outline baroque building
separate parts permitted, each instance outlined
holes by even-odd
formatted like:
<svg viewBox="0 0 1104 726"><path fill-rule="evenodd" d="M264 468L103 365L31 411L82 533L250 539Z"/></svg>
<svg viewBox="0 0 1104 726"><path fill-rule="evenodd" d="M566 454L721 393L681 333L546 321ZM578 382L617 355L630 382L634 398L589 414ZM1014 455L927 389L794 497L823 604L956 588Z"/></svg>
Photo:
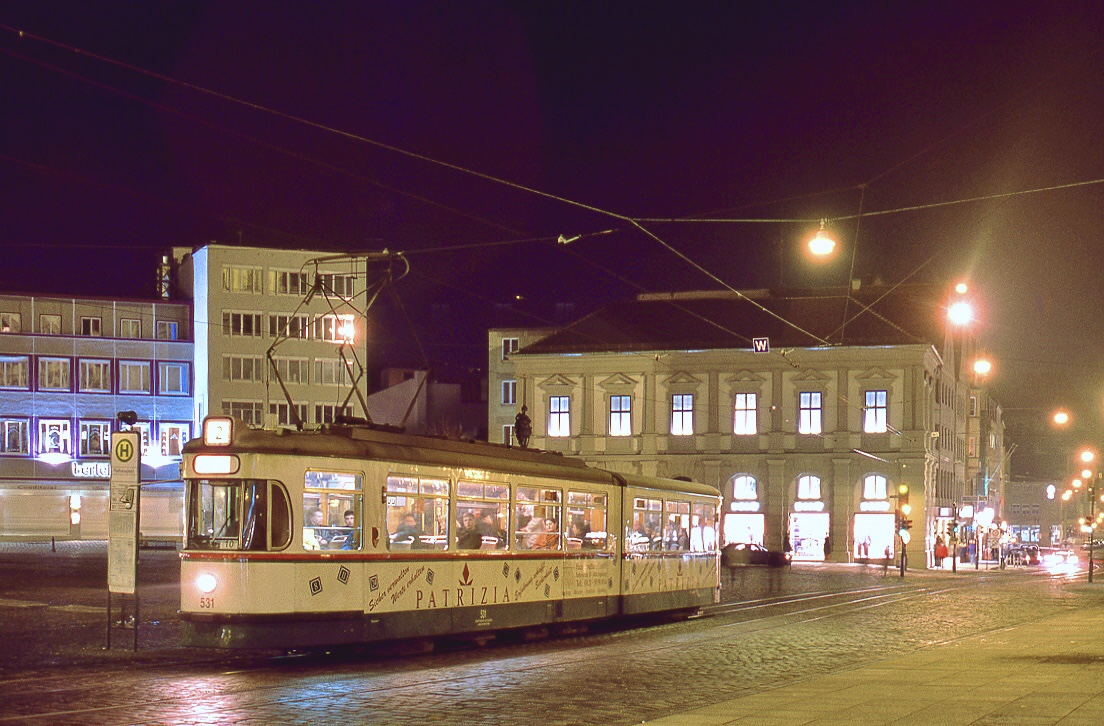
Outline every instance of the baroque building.
<svg viewBox="0 0 1104 726"><path fill-rule="evenodd" d="M509 425L524 404L533 423L531 446L563 453L611 470L669 477L682 476L717 487L724 495L722 529L725 542L751 541L776 549L791 548L795 560L864 560L899 555L903 543L896 513L905 500L911 507L908 551L912 566L931 565L936 539L977 540L973 512L998 505L1006 472L1001 412L981 381L961 373L977 342L953 338L944 322L945 304L930 287L852 288L778 293L767 291L652 294L606 308L555 331L491 330L489 336L489 381L511 387L510 396L489 397L490 432ZM968 461L967 435L979 437L986 433L985 458L978 447Z"/></svg>

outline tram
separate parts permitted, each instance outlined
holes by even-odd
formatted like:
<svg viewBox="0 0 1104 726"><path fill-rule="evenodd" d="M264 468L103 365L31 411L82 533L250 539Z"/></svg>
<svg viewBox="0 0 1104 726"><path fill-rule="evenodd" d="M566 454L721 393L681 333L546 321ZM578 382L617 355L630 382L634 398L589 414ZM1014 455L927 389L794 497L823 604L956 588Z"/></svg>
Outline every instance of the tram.
<svg viewBox="0 0 1104 726"><path fill-rule="evenodd" d="M581 623L652 613L690 614L719 596L719 570L716 525L721 498L717 489L694 482L612 473L551 453L478 442L410 435L380 427L341 423L310 431L252 429L232 417L214 416L204 419L201 435L183 447L186 532L181 558L181 614L186 645L225 648L296 648L448 636L492 637L498 630L574 627Z"/></svg>

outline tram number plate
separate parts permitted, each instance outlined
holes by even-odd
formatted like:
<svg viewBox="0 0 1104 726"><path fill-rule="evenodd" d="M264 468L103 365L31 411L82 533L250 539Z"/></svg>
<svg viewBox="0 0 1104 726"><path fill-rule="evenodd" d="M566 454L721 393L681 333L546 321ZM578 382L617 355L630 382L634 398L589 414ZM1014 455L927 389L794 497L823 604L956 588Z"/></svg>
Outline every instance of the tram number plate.
<svg viewBox="0 0 1104 726"><path fill-rule="evenodd" d="M213 597L200 597L199 600L199 607L202 609L213 609L215 600Z"/></svg>

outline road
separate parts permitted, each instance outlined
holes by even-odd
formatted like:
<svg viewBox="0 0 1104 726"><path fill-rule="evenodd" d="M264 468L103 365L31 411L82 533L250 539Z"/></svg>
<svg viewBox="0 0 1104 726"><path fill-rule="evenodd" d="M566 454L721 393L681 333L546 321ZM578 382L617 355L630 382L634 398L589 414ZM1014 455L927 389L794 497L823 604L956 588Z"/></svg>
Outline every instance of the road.
<svg viewBox="0 0 1104 726"><path fill-rule="evenodd" d="M103 651L106 554L91 546L0 546L0 723L151 724L301 723L634 724L907 653L950 645L961 639L1051 617L1077 607L1104 607L1069 577L1052 577L1039 568L950 573L912 571L903 579L878 567L843 565L798 565L783 571L747 567L724 581L721 603L694 620L530 642L508 641L399 658L366 652L228 654L179 648L175 641L174 552L143 552L139 578L143 612L138 653L129 651L130 633L116 630L116 649Z"/></svg>

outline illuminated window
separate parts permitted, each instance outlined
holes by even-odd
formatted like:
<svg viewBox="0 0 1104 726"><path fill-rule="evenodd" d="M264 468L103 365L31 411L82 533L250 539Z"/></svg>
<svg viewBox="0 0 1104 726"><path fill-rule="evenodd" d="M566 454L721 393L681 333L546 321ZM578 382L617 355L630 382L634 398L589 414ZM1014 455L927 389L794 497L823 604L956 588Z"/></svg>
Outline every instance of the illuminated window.
<svg viewBox="0 0 1104 726"><path fill-rule="evenodd" d="M869 475L864 479L863 498L869 500L885 500L887 497L887 482L885 477L880 475Z"/></svg>
<svg viewBox="0 0 1104 726"><path fill-rule="evenodd" d="M86 336L95 336L97 337L101 335L101 318L97 317L81 317L81 335Z"/></svg>
<svg viewBox="0 0 1104 726"><path fill-rule="evenodd" d="M570 550L581 549L606 550L614 543L607 531L608 524L607 515L607 495L599 493L568 491L564 534L566 548Z"/></svg>
<svg viewBox="0 0 1104 726"><path fill-rule="evenodd" d="M511 445L514 443L514 425L502 425L502 444Z"/></svg>
<svg viewBox="0 0 1104 726"><path fill-rule="evenodd" d="M80 360L79 390L83 392L109 392L111 388L111 368L110 361L102 360Z"/></svg>
<svg viewBox="0 0 1104 726"><path fill-rule="evenodd" d="M967 440L967 455L971 457L976 457L978 454L978 439L974 436L970 436Z"/></svg>
<svg viewBox="0 0 1104 726"><path fill-rule="evenodd" d="M663 549L669 551L685 551L689 549L690 541L689 533L690 527L690 505L689 501L666 500L664 505L665 511L665 517L662 544Z"/></svg>
<svg viewBox="0 0 1104 726"><path fill-rule="evenodd" d="M449 544L449 522L448 507L449 485L448 480L395 475L387 476L385 496L388 549L393 550L428 549L447 549Z"/></svg>
<svg viewBox="0 0 1104 726"><path fill-rule="evenodd" d="M747 475L739 475L732 478L733 490L733 499L742 501L757 500L757 481L754 477Z"/></svg>
<svg viewBox="0 0 1104 726"><path fill-rule="evenodd" d="M717 542L716 533L716 511L714 506L710 504L703 504L693 503L692 508L692 527L690 533L690 548L692 552L715 552Z"/></svg>
<svg viewBox="0 0 1104 726"><path fill-rule="evenodd" d="M150 393L151 387L151 364L147 362L121 361L117 364L119 368L119 392L124 393Z"/></svg>
<svg viewBox="0 0 1104 726"><path fill-rule="evenodd" d="M550 396L549 401L550 409L549 416L548 435L552 437L566 437L570 436L570 397L566 396Z"/></svg>
<svg viewBox="0 0 1104 726"><path fill-rule="evenodd" d="M337 472L309 471L305 473L304 494L303 549L308 550L359 550L363 548L362 526L363 522L362 478L360 474Z"/></svg>
<svg viewBox="0 0 1104 726"><path fill-rule="evenodd" d="M188 395L190 388L189 367L187 363L179 362L158 362L158 393L162 395Z"/></svg>
<svg viewBox="0 0 1104 726"><path fill-rule="evenodd" d="M515 541L517 549L530 550L559 550L561 546L561 517L562 491L557 489L517 487L515 495L515 509L516 524Z"/></svg>
<svg viewBox="0 0 1104 726"><path fill-rule="evenodd" d="M179 457L183 446L190 438L190 423L170 423L162 422L159 426L161 456L170 457Z"/></svg>
<svg viewBox="0 0 1104 726"><path fill-rule="evenodd" d="M21 315L17 313L0 312L0 333L21 333Z"/></svg>
<svg viewBox="0 0 1104 726"><path fill-rule="evenodd" d="M2 356L0 360L0 388L28 389L29 358L27 356Z"/></svg>
<svg viewBox="0 0 1104 726"><path fill-rule="evenodd" d="M40 358L38 369L38 390L62 390L67 391L71 388L70 365L70 359Z"/></svg>
<svg viewBox="0 0 1104 726"><path fill-rule="evenodd" d="M884 433L888 430L887 417L887 390L867 390L865 394L866 406L865 404L863 430L867 433Z"/></svg>
<svg viewBox="0 0 1104 726"><path fill-rule="evenodd" d="M343 315L326 315L319 318L320 334L319 336L323 341L350 344L354 342L355 335L354 316L350 314Z"/></svg>
<svg viewBox="0 0 1104 726"><path fill-rule="evenodd" d="M39 423L38 454L54 453L71 454L71 436L70 421L66 419L41 419Z"/></svg>
<svg viewBox="0 0 1104 726"><path fill-rule="evenodd" d="M802 475L798 480L797 499L818 500L821 498L821 481L819 477L808 475Z"/></svg>
<svg viewBox="0 0 1104 726"><path fill-rule="evenodd" d="M457 497L458 525L454 537L458 549L506 549L508 544L509 518L510 505L509 486L501 483L473 481L458 481L457 486ZM474 525L475 533L471 532Z"/></svg>
<svg viewBox="0 0 1104 726"><path fill-rule="evenodd" d="M44 314L40 315L39 326L39 333L45 335L61 335L61 315Z"/></svg>
<svg viewBox="0 0 1104 726"><path fill-rule="evenodd" d="M799 397L799 409L798 434L817 435L822 433L822 394L818 392L800 392Z"/></svg>
<svg viewBox="0 0 1104 726"><path fill-rule="evenodd" d="M158 321L156 334L158 340L178 340L178 323L174 321Z"/></svg>
<svg viewBox="0 0 1104 726"><path fill-rule="evenodd" d="M626 533L626 542L629 550L635 552L642 552L662 549L662 501L658 499L636 497L633 501L633 517L631 526Z"/></svg>
<svg viewBox="0 0 1104 726"><path fill-rule="evenodd" d="M517 384L516 380L503 380L501 386L501 401L503 405L516 405L516 392Z"/></svg>
<svg viewBox="0 0 1104 726"><path fill-rule="evenodd" d="M625 395L610 395L610 413L609 436L630 436L632 433L631 416L631 396Z"/></svg>
<svg viewBox="0 0 1104 726"><path fill-rule="evenodd" d="M80 439L79 446L80 456L105 456L110 454L111 423L105 422L91 422L81 421L79 427L79 435Z"/></svg>
<svg viewBox="0 0 1104 726"><path fill-rule="evenodd" d="M262 293L262 269L258 267L228 265L222 267L223 290L228 292L247 293Z"/></svg>
<svg viewBox="0 0 1104 726"><path fill-rule="evenodd" d="M736 393L734 407L734 435L752 435L757 434L757 393Z"/></svg>
<svg viewBox="0 0 1104 726"><path fill-rule="evenodd" d="M694 394L674 394L671 399L671 435L692 435L694 431L693 413L694 403Z"/></svg>
<svg viewBox="0 0 1104 726"><path fill-rule="evenodd" d="M124 318L120 320L119 331L119 338L140 339L142 332L141 319L130 319Z"/></svg>
<svg viewBox="0 0 1104 726"><path fill-rule="evenodd" d="M517 351L519 346L519 338L502 338L502 360L507 360L510 354Z"/></svg>
<svg viewBox="0 0 1104 726"><path fill-rule="evenodd" d="M25 455L29 453L28 419L0 418L0 453L7 454L20 454Z"/></svg>
<svg viewBox="0 0 1104 726"><path fill-rule="evenodd" d="M308 276L306 273L299 272L270 270L268 274L270 292L277 294L301 296L306 295L310 287Z"/></svg>

